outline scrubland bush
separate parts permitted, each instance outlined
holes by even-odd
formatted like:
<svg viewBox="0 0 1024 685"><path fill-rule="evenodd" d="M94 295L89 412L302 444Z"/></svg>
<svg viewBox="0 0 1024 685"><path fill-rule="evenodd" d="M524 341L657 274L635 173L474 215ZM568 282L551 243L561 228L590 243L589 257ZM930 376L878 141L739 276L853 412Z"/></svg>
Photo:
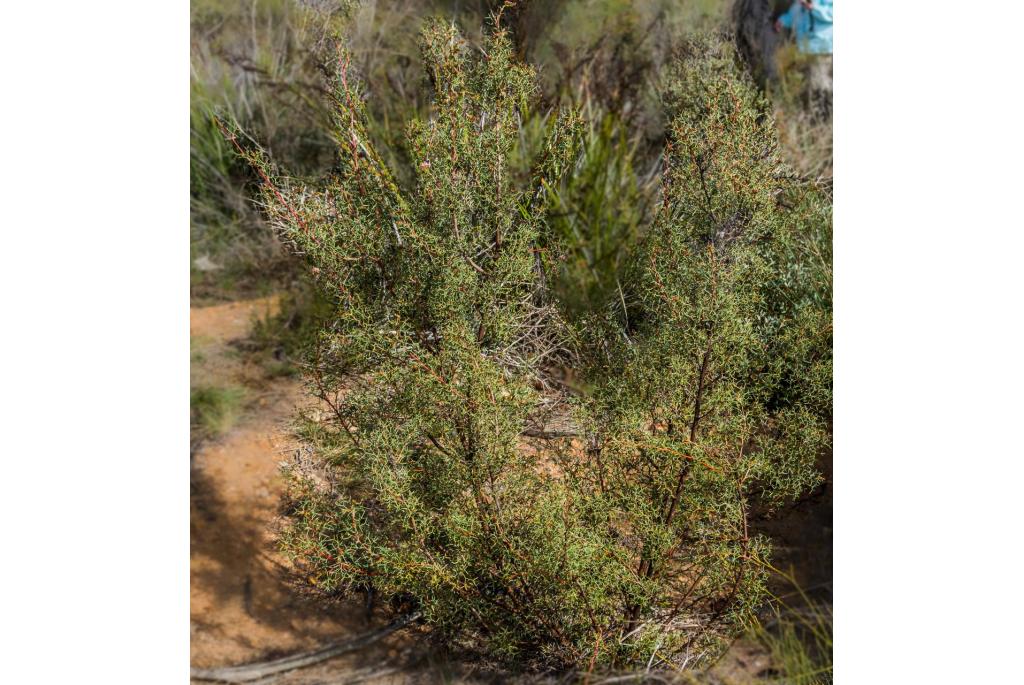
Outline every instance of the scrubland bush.
<svg viewBox="0 0 1024 685"><path fill-rule="evenodd" d="M753 503L769 507L793 498L817 482L814 459L827 440L825 428L830 380L830 327L801 302L804 286L781 272L797 221L779 202L783 194L803 195L779 159L775 133L764 103L749 82L736 72L734 55L718 42L691 43L667 94L672 115L660 214L640 245L632 272L626 276L624 304L604 336L588 375L593 381L591 396L577 402L589 440L586 459L570 453L563 465L603 521L615 522L631 573L622 619L635 636L622 644L637 656L680 654L686 659L719 652L723 640L763 598L768 543L750 532L747 515Z"/></svg>
<svg viewBox="0 0 1024 685"><path fill-rule="evenodd" d="M287 472L291 487L281 545L307 578L326 593L365 591L418 610L438 638L501 663L554 669L697 664L718 654L763 600L768 542L747 527L751 506L773 507L815 484L814 457L828 441L830 326L818 302L823 286L820 269L788 266L800 249L799 226L822 220L823 203L785 171L769 110L720 43L692 44L668 90L671 123L658 216L623 269L623 283L602 309L567 320L551 282L564 245L546 219L548 192L577 167L584 122L574 109L549 116L537 155L523 153L520 131L536 100L535 74L515 59L512 41L499 27L471 50L450 23L433 23L423 32L423 58L435 96L429 117L413 120L406 135L415 178L403 190L372 141L366 105L349 53L341 49L332 97L340 165L319 186L278 174L263 152L228 132L263 181L263 200L269 220L302 256L334 308L311 359L309 383L323 407L301 417L296 430L305 445ZM587 391L573 396L557 380L557 366L576 366ZM527 155L529 174L515 173L514 161Z"/></svg>

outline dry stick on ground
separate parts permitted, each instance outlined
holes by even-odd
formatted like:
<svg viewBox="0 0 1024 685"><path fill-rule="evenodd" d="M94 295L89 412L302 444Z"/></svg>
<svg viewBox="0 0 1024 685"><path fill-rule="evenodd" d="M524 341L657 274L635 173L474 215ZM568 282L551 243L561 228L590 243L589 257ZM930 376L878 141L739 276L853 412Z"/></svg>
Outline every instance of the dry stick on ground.
<svg viewBox="0 0 1024 685"><path fill-rule="evenodd" d="M250 682L285 672L307 667L370 645L414 621L420 617L420 613L416 612L399 618L380 629L360 636L352 640L334 644L312 651L270 661L225 668L209 669L191 668L192 679L233 683Z"/></svg>

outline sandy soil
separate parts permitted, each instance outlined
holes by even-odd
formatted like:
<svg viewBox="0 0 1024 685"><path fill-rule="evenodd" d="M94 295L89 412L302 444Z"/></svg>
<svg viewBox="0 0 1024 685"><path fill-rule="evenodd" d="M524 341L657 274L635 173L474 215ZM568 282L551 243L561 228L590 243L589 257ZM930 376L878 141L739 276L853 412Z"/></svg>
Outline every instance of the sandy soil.
<svg viewBox="0 0 1024 685"><path fill-rule="evenodd" d="M230 303L214 306L190 309L190 335L207 338L210 342L224 344L247 335L253 323L253 317L267 316L277 312L279 308L278 296L272 296L258 299Z"/></svg>

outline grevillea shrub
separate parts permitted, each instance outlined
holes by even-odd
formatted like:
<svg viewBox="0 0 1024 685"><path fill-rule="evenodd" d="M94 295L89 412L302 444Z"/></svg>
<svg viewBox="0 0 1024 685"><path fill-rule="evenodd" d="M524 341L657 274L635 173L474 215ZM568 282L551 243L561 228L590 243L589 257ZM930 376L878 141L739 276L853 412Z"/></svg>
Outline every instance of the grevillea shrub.
<svg viewBox="0 0 1024 685"><path fill-rule="evenodd" d="M779 193L794 192L776 156L772 128L761 103L717 47L705 46L683 69L671 94L675 113L664 183L664 204L608 314L565 325L547 285L557 239L546 232L544 190L573 169L582 124L574 111L551 115L546 141L524 174L518 144L521 123L534 103L534 73L515 61L508 37L496 28L479 48L470 48L449 25L432 24L423 33L423 50L435 101L430 116L408 128L416 184L403 193L368 139L362 92L342 50L333 95L340 160L335 175L312 187L278 175L258 149L243 150L264 179L264 209L336 304L309 365L309 384L321 407L302 416L297 431L305 446L286 470L291 486L281 544L306 579L326 593L369 591L401 610L416 608L436 636L467 652L521 667L587 668L690 662L714 654L763 598L767 543L749 532L747 511L756 501L772 504L799 494L816 480L810 465L826 434L806 398L815 360L789 365L800 322L776 268L792 225ZM587 374L586 392L572 397L550 372L571 363Z"/></svg>
<svg viewBox="0 0 1024 685"><path fill-rule="evenodd" d="M826 416L830 409L831 349L830 315L806 294L812 287L786 270L801 215L781 202L787 197L803 197L811 191L798 185L779 160L774 127L756 90L736 69L734 54L718 41L690 43L666 95L672 116L659 215L639 247L623 300L600 343L590 372L592 394L576 403L587 441L585 459L569 451L563 464L574 492L585 493L590 525L612 531L616 561L629 569L615 627L620 653L638 659L676 655L685 660L715 654L764 597L769 542L751 532L750 509L770 509L817 484L815 457L827 445Z"/></svg>

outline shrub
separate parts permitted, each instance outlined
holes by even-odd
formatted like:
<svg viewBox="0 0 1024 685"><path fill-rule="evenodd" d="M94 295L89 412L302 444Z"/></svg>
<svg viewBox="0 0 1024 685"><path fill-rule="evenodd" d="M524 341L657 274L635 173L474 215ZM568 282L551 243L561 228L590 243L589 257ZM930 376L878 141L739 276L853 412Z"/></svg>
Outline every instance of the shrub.
<svg viewBox="0 0 1024 685"><path fill-rule="evenodd" d="M363 99L343 49L334 96L341 165L321 187L308 187L277 174L259 149L242 150L265 181L263 198L269 219L310 263L312 273L336 305L312 358L310 381L324 408L301 417L296 431L306 445L287 472L291 487L281 545L311 581L326 593L363 590L418 609L439 638L504 663L560 668L695 662L716 652L763 597L762 561L768 544L748 531L745 511L755 497L772 504L799 493L816 479L810 465L825 435L807 402L802 369L781 394L778 351L788 351L796 318L786 305L772 276L788 224L776 194L787 186L763 104L718 47L702 46L674 89L676 112L661 214L638 253L616 313L564 324L549 287L557 236L545 235L545 191L574 166L583 122L572 110L551 118L544 146L524 183L512 173L511 160L535 93L533 72L515 61L509 37L497 27L476 51L468 48L451 25L431 24L424 33L423 51L435 98L432 116L408 127L416 184L403 193L370 141ZM569 400L549 372L580 354L586 358L594 394Z"/></svg>
<svg viewBox="0 0 1024 685"><path fill-rule="evenodd" d="M540 455L521 448L520 438L529 417L543 407L544 361L562 350L564 330L542 287L544 258L536 248L544 210L543 183L555 182L571 161L580 120L571 111L555 120L528 187L516 188L509 167L521 120L533 94L532 71L512 62L511 44L501 31L487 39L481 56L470 53L453 29L434 24L424 35L424 51L436 97L434 117L411 125L409 135L417 175L414 193L402 194L367 138L362 98L344 65L337 86L339 140L346 154L338 174L323 190L301 190L282 178L267 186L265 197L271 219L311 261L323 286L338 297L338 310L332 329L324 333L314 366L314 384L333 415L328 423L309 419L300 428L334 485L323 490L311 489L308 478L298 477L291 527L284 533L283 544L327 590L373 585L378 594L412 596L436 630L455 639L484 634L486 652L510 659L561 658L574 647L576 625L561 626L559 614L579 608L561 589L557 566L566 539L549 537L564 515L560 491L540 466ZM271 178L260 156L252 159Z"/></svg>
<svg viewBox="0 0 1024 685"><path fill-rule="evenodd" d="M828 380L812 360L804 363L794 351L809 339L808 329L820 321L786 299L778 271L796 222L779 202L780 193L800 193L779 160L773 126L766 105L749 82L738 75L734 55L721 42L693 42L668 95L672 112L661 212L640 246L632 272L627 276L625 304L609 327L590 375L595 380L592 397L578 405L589 437L588 458L565 460L575 491L593 493L587 503L594 519L618 530L625 563L632 565L623 601L624 647L635 658L714 655L763 599L768 541L750 531L747 513L755 503L770 507L794 497L818 482L813 462L827 439L820 400Z"/></svg>

